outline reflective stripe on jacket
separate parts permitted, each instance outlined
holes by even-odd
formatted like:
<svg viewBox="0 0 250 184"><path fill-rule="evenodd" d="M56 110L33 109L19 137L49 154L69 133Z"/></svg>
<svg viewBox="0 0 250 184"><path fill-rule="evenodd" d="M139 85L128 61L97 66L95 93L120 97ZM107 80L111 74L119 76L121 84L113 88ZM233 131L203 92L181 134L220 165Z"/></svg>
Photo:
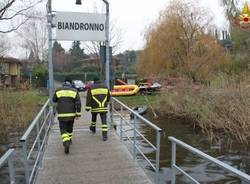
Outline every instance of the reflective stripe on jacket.
<svg viewBox="0 0 250 184"><path fill-rule="evenodd" d="M53 97L53 102L56 102L57 104L58 121L66 121L71 120L75 118L75 116L80 116L81 114L81 103L79 93L74 88L66 87L61 87L55 91L55 93Z"/></svg>
<svg viewBox="0 0 250 184"><path fill-rule="evenodd" d="M91 109L91 112L108 112L108 108L107 107L108 103L110 100L110 93L107 87L103 84L99 83L95 83L88 91L87 94L86 105L86 109Z"/></svg>

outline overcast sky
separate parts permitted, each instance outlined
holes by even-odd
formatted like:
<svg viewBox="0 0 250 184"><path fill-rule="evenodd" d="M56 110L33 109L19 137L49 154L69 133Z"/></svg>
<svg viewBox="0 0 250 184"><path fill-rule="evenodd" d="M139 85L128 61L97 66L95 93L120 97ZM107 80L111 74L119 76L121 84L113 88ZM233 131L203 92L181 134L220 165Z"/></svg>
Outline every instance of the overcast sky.
<svg viewBox="0 0 250 184"><path fill-rule="evenodd" d="M135 50L142 49L144 45L144 35L146 30L149 25L156 21L159 16L160 12L165 9L169 2L169 0L108 0L110 4L110 21L118 31L122 38L122 43L119 52L122 52L126 50ZM82 0L82 5L76 5L75 2L77 0L52 0L52 7L53 11L60 11L83 12L92 12L105 13L105 5L102 0ZM221 29L226 29L226 21L224 17L223 9L220 5L220 0L193 0L198 2L202 6L207 8L210 13L214 16L214 23ZM12 49L9 54L15 57L27 57L27 52L20 48L16 42L9 34L7 39L11 39ZM72 42L61 42L63 47L68 50L72 44ZM45 9L45 6L42 7Z"/></svg>
<svg viewBox="0 0 250 184"><path fill-rule="evenodd" d="M110 18L116 29L119 29L123 40L120 51L136 49L139 49L143 48L144 42L144 34L147 27L158 18L159 14L168 4L169 0L109 0L110 6ZM75 5L75 0L53 0L52 8L56 11L65 11L88 12L105 12L105 6L102 0L82 0L82 5ZM197 0L199 4L207 8L213 14L214 18L215 24L221 28L225 27L225 20L222 7L221 8L219 0ZM62 42L64 47L67 49L71 44L70 42Z"/></svg>

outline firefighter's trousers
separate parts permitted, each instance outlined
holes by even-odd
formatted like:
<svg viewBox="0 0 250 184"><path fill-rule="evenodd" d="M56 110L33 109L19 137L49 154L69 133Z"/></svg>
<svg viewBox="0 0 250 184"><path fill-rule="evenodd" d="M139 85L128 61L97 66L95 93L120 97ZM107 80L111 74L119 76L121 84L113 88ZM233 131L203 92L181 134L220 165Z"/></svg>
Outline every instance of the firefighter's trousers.
<svg viewBox="0 0 250 184"><path fill-rule="evenodd" d="M72 141L73 133L73 128L74 120L71 120L67 121L59 121L59 125L61 134L62 142L68 141Z"/></svg>
<svg viewBox="0 0 250 184"><path fill-rule="evenodd" d="M97 115L100 114L100 116L102 124L102 134L103 136L107 136L108 129L107 122L107 112L99 112L101 113L96 112L92 112L92 121L91 125L95 130L96 126Z"/></svg>

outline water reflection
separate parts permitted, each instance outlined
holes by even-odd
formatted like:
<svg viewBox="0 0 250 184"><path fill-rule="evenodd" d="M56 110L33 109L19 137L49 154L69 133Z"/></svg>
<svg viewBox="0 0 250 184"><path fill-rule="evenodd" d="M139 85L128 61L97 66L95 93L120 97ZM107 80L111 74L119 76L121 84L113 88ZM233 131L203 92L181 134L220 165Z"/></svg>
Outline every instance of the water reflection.
<svg viewBox="0 0 250 184"><path fill-rule="evenodd" d="M160 184L166 184L171 183L171 172L170 168L171 162L171 145L168 136L172 136L210 155L250 175L250 148L248 147L237 144L233 144L229 147L226 145L211 145L206 136L199 133L194 132L192 127L186 122L182 120L160 119L152 119L150 120L163 130L161 137L160 166ZM177 165L179 166L202 184L241 184L240 180L231 174L204 160L181 148L177 146ZM138 120L136 124L141 133L151 142L156 145L156 132ZM155 153L144 141L140 141L140 146L149 159L153 162L155 161ZM146 170L147 174L153 178L154 174L153 170L147 162L139 155L137 157L140 163ZM181 184L192 183L187 177L181 175L177 175L176 183ZM131 131L129 136L133 137L133 131ZM147 115L147 118L149 119L154 116ZM119 119L116 124L119 124Z"/></svg>

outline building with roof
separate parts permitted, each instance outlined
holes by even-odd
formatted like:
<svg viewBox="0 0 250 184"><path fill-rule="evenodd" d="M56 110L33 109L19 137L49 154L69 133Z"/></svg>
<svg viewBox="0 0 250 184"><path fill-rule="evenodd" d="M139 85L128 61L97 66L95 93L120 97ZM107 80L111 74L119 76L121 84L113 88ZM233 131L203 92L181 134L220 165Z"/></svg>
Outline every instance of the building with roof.
<svg viewBox="0 0 250 184"><path fill-rule="evenodd" d="M0 87L17 87L20 82L20 73L21 63L18 59L12 58L0 57Z"/></svg>

